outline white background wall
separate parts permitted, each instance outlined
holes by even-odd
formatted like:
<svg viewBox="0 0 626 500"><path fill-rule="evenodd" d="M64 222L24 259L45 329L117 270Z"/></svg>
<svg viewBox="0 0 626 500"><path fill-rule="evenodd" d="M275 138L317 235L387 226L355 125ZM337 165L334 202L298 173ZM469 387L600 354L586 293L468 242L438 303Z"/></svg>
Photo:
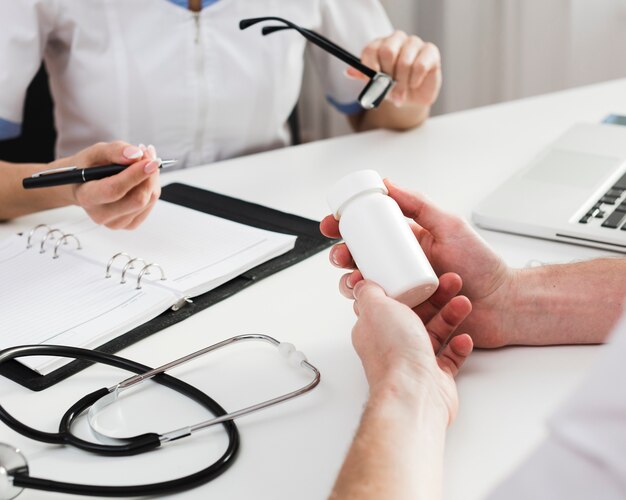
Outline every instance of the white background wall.
<svg viewBox="0 0 626 500"><path fill-rule="evenodd" d="M396 27L436 43L442 52L444 83L441 96L434 110L435 114L449 112L626 76L626 0L381 0ZM304 90L302 122L306 138L324 137L349 132L344 119L317 99L318 88Z"/></svg>
<svg viewBox="0 0 626 500"><path fill-rule="evenodd" d="M626 76L626 0L382 0L397 28L416 33L436 43L441 48L445 81L438 112L448 112Z"/></svg>

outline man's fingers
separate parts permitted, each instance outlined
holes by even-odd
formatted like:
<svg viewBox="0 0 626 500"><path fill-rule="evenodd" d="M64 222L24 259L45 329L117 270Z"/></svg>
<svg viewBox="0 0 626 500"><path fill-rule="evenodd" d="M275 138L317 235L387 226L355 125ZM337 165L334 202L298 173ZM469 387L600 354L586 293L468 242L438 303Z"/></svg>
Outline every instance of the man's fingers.
<svg viewBox="0 0 626 500"><path fill-rule="evenodd" d="M357 269L351 273L346 274L342 276L339 282L339 286L340 292L343 296L349 299L354 299L353 290L354 286L360 281L364 279L362 275Z"/></svg>
<svg viewBox="0 0 626 500"><path fill-rule="evenodd" d="M459 293L462 287L462 279L458 274L451 272L442 275L439 279L440 283L435 293L426 301L438 309L442 309L451 299Z"/></svg>
<svg viewBox="0 0 626 500"><path fill-rule="evenodd" d="M331 248L329 255L330 262L335 266L340 268L351 269L355 269L356 265L349 250L348 249L345 243L338 243Z"/></svg>
<svg viewBox="0 0 626 500"><path fill-rule="evenodd" d="M358 304L358 309L360 313L365 308L369 307L373 303L387 297L383 289L373 281L361 280L354 286L353 293L355 300Z"/></svg>
<svg viewBox="0 0 626 500"><path fill-rule="evenodd" d="M448 339L470 313L472 308L471 303L465 296L458 296L453 298L427 323L426 328L433 340L433 347L437 350L446 343Z"/></svg>
<svg viewBox="0 0 626 500"><path fill-rule="evenodd" d="M341 237L339 230L339 226L338 221L331 215L327 215L320 223L320 230L323 235L329 238L337 239Z"/></svg>
<svg viewBox="0 0 626 500"><path fill-rule="evenodd" d="M397 187L387 179L384 180L389 192L389 195L397 202L405 216L414 220L418 225L427 230L434 235L439 234L443 222L451 216L431 203L421 195Z"/></svg>
<svg viewBox="0 0 626 500"><path fill-rule="evenodd" d="M450 272L439 277L439 286L433 295L426 301L414 308L414 311L426 325L449 301L459 293L462 287L462 279L458 274Z"/></svg>
<svg viewBox="0 0 626 500"><path fill-rule="evenodd" d="M410 219L409 224L409 225L413 233L420 244L420 246L425 239L425 238L430 235L429 231L428 231L415 222L411 220Z"/></svg>
<svg viewBox="0 0 626 500"><path fill-rule="evenodd" d="M437 358L438 363L441 369L448 372L453 376L457 375L461 367L473 350L473 342L471 338L468 334L462 334L452 338L450 341L438 355Z"/></svg>

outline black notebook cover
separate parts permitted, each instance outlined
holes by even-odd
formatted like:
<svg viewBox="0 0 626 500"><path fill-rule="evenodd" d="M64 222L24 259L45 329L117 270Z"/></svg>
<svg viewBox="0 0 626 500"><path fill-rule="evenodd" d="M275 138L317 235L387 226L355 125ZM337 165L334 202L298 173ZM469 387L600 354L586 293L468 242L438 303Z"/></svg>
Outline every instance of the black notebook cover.
<svg viewBox="0 0 626 500"><path fill-rule="evenodd" d="M165 328L177 323L257 282L266 277L290 266L330 246L334 241L323 237L319 231L319 222L276 210L263 206L183 184L174 183L163 187L161 196L163 200L226 219L263 229L297 236L295 247L290 251L256 267L220 286L202 295L193 298L193 302L176 311L168 310L152 320L100 346L97 350L109 353L114 353ZM79 361L74 361L43 376L16 361L10 361L0 367L0 374L32 390L39 391L47 388L87 367L90 363Z"/></svg>

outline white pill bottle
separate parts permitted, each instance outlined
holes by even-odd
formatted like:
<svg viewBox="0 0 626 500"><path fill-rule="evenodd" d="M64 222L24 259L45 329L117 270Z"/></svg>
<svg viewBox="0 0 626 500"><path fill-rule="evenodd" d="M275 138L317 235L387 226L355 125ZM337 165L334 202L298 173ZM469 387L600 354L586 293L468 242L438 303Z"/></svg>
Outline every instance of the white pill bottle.
<svg viewBox="0 0 626 500"><path fill-rule="evenodd" d="M360 271L366 279L374 281L384 289L387 295L413 307L425 301L434 293L438 286L438 279L395 200L387 196L388 191L379 174L373 170L361 170L348 175L339 180L330 190L326 199L334 216L339 222L340 233Z"/></svg>

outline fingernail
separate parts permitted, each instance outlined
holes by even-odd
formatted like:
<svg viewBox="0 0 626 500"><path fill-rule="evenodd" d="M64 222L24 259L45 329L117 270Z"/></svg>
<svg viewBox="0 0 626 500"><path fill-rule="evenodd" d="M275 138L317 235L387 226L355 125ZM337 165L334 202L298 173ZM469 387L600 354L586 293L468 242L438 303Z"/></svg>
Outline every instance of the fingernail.
<svg viewBox="0 0 626 500"><path fill-rule="evenodd" d="M125 158L130 159L137 159L142 157L143 156L143 152L139 147L135 146L128 146L123 150L123 154Z"/></svg>
<svg viewBox="0 0 626 500"><path fill-rule="evenodd" d="M160 162L156 160L151 160L144 168L144 172L148 174L154 173L158 168L160 164Z"/></svg>
<svg viewBox="0 0 626 500"><path fill-rule="evenodd" d="M330 255L330 259L332 264L337 267L340 267L340 265L338 261L336 256L336 252L333 250L331 250Z"/></svg>
<svg viewBox="0 0 626 500"><path fill-rule="evenodd" d="M360 76L363 75L359 72L353 71L349 68L344 71L344 75L351 80L362 81L364 76Z"/></svg>
<svg viewBox="0 0 626 500"><path fill-rule="evenodd" d="M158 158L157 157L157 155L155 147L153 145L149 145L147 148L151 158L154 159Z"/></svg>
<svg viewBox="0 0 626 500"><path fill-rule="evenodd" d="M346 285L349 289L353 289L354 287L353 279L352 275L351 275L346 278Z"/></svg>
<svg viewBox="0 0 626 500"><path fill-rule="evenodd" d="M361 281L354 286L353 291L353 295L356 300L358 300L358 295L360 294L360 290L361 290L363 286L363 282Z"/></svg>
<svg viewBox="0 0 626 500"><path fill-rule="evenodd" d="M148 151L147 150L146 146L142 143L140 143L138 147L144 152Z"/></svg>

